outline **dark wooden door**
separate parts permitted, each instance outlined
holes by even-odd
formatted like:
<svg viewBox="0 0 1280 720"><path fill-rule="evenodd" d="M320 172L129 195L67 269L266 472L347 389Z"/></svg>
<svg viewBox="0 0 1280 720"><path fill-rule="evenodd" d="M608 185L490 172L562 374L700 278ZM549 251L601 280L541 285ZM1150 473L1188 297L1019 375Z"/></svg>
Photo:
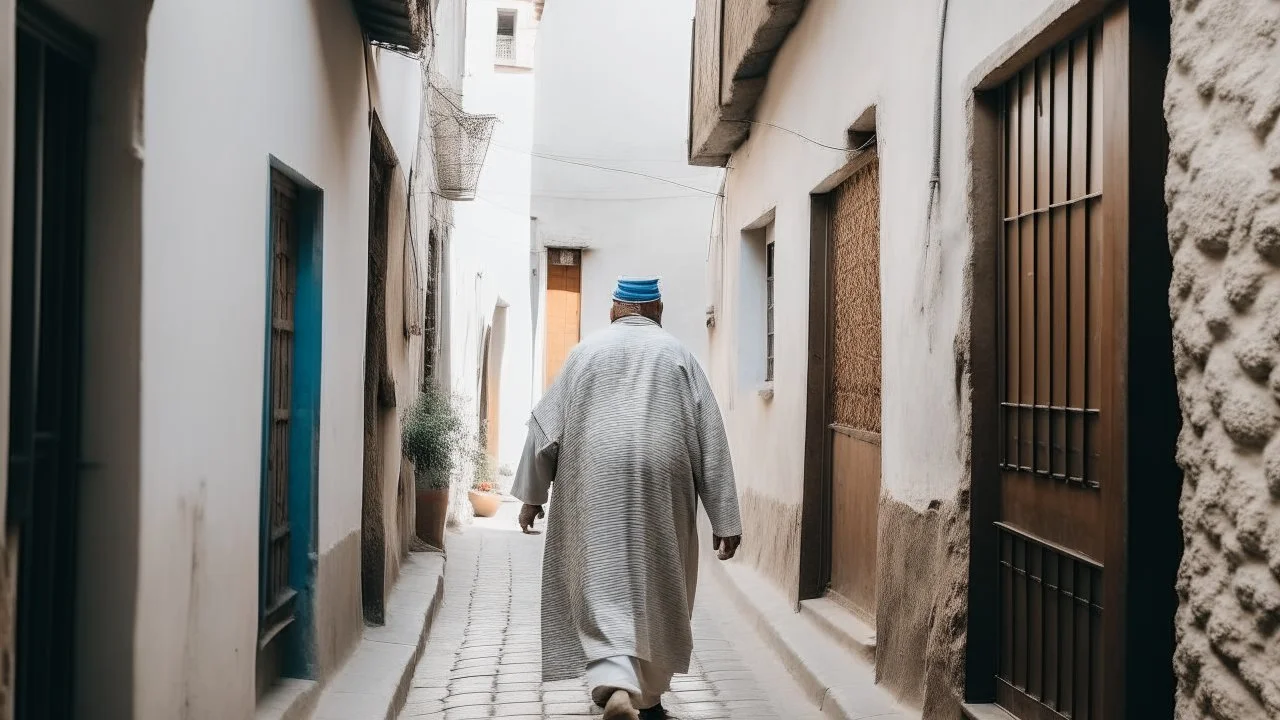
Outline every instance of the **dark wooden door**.
<svg viewBox="0 0 1280 720"><path fill-rule="evenodd" d="M1177 519L1164 491L1151 484L1173 459L1170 428L1172 383L1166 291L1169 261L1158 189L1165 163L1158 96L1138 88L1139 83L1161 84L1163 67L1159 59L1160 16L1146 17L1136 34L1129 8L1121 2L1087 28L1037 58L1003 86L1002 235L998 245L1000 448L994 544L998 566L995 701L1020 719L1091 719L1127 717L1125 691L1146 691L1163 681L1139 682L1130 650L1145 636L1152 666L1170 667L1172 576L1166 588L1149 582L1135 590L1129 570L1137 560L1164 569L1177 552L1177 538L1138 558L1134 536L1149 536L1135 509L1145 495L1152 513L1165 512L1160 528ZM1170 614L1166 629L1133 613ZM1141 274L1130 276L1130 258L1143 260ZM1167 698L1151 695L1147 710L1171 701ZM1145 224L1130 231L1130 216L1146 216ZM1131 459L1145 457L1145 467L1135 475ZM1176 476L1162 478L1176 492ZM1143 608L1132 601L1142 596L1150 599Z"/></svg>
<svg viewBox="0 0 1280 720"><path fill-rule="evenodd" d="M1114 312L1103 308L1117 277L1102 272L1116 239L1104 236L1104 195L1102 111L1106 85L1118 81L1104 73L1104 23L1100 22L1037 59L1004 87L1003 243L999 246L1003 286L1000 320L1002 392L1001 510L998 524L1001 639L997 701L1020 717L1100 717L1102 580L1106 540L1101 485L1123 479L1106 476L1102 438L1121 420L1106 399L1121 370L1103 356L1104 336L1125 332Z"/></svg>
<svg viewBox="0 0 1280 720"><path fill-rule="evenodd" d="M15 702L16 718L71 718L73 703L75 593L82 358L83 249L85 225L85 167L92 44L80 32L39 5L19 3L16 47L15 183L8 517L9 536L18 542L16 679Z"/></svg>
<svg viewBox="0 0 1280 720"><path fill-rule="evenodd" d="M831 337L827 450L830 488L830 539L828 592L868 619L874 618L876 607L876 570L879 500L881 481L881 313L879 259L879 195L878 162L872 161L831 192L829 241Z"/></svg>

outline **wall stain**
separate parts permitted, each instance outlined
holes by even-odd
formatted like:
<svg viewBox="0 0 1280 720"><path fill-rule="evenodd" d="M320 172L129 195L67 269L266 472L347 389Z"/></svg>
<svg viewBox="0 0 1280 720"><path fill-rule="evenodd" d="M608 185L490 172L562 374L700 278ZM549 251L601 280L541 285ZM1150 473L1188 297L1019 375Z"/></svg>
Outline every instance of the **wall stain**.
<svg viewBox="0 0 1280 720"><path fill-rule="evenodd" d="M801 505L787 503L761 494L750 488L740 492L740 510L744 534L739 556L786 592L789 598L794 601L798 592L798 578L801 514Z"/></svg>

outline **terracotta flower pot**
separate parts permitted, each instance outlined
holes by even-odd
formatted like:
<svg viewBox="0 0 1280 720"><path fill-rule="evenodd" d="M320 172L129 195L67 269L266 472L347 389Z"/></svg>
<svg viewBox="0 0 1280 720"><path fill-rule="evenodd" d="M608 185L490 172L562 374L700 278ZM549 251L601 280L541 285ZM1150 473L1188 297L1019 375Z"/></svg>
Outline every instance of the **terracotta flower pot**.
<svg viewBox="0 0 1280 720"><path fill-rule="evenodd" d="M417 489L416 494L416 507L415 530L419 539L439 549L444 549L444 532L447 515L449 496L448 487L439 489Z"/></svg>
<svg viewBox="0 0 1280 720"><path fill-rule="evenodd" d="M468 496L477 517L493 517L497 513L501 503L501 496L495 493L476 491L478 490L470 490Z"/></svg>

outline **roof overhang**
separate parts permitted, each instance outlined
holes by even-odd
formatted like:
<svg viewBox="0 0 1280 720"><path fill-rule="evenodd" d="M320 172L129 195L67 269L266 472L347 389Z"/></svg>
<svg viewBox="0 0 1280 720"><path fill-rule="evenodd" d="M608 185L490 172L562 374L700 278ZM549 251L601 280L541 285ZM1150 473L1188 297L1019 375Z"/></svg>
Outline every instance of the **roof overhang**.
<svg viewBox="0 0 1280 720"><path fill-rule="evenodd" d="M697 0L692 58L689 142L689 161L692 165L725 166L730 155L748 138L757 103L764 90L772 63L783 43L803 12L807 0Z"/></svg>
<svg viewBox="0 0 1280 720"><path fill-rule="evenodd" d="M430 13L429 0L352 0L362 28L370 42L406 52L419 53L426 43Z"/></svg>

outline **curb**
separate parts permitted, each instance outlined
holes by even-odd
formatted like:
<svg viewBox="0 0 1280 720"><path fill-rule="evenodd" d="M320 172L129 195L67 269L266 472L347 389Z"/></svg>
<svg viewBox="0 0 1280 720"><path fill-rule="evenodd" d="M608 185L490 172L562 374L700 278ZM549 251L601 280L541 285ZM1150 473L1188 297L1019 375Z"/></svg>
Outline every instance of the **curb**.
<svg viewBox="0 0 1280 720"><path fill-rule="evenodd" d="M919 713L901 707L890 693L876 685L873 667L862 652L854 652L832 637L804 614L797 613L780 592L753 570L740 563L723 563L716 561L707 563L713 566L716 579L797 681L807 698L832 720L858 720L874 717L878 720L905 720L919 718Z"/></svg>
<svg viewBox="0 0 1280 720"><path fill-rule="evenodd" d="M439 553L412 553L401 566L401 576L386 602L386 624L377 627L366 626L361 640L349 659L327 684L320 696L313 720L395 720L405 703L417 662L421 658L429 632L443 598L444 555Z"/></svg>

